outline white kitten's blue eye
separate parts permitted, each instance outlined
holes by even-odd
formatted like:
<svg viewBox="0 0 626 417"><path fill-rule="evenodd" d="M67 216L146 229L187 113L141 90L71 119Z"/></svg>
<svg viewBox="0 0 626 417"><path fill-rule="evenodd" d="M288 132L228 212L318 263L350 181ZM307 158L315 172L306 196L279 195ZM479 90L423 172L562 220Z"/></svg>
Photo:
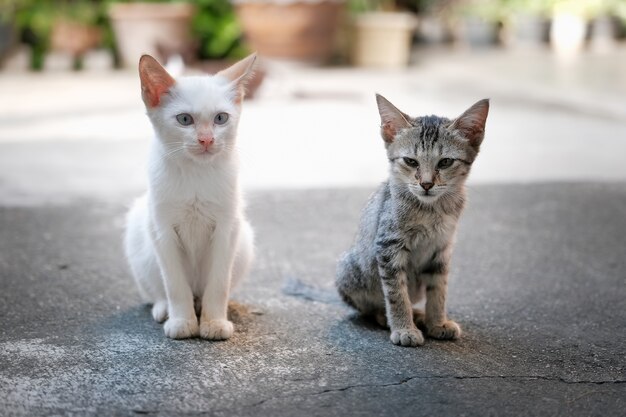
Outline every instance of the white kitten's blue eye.
<svg viewBox="0 0 626 417"><path fill-rule="evenodd" d="M442 158L438 163L437 168L440 169L445 169L449 167L453 164L454 160L455 159L447 158Z"/></svg>
<svg viewBox="0 0 626 417"><path fill-rule="evenodd" d="M214 119L214 123L218 125L222 125L226 123L228 121L229 117L230 116L226 113L222 112L217 114Z"/></svg>
<svg viewBox="0 0 626 417"><path fill-rule="evenodd" d="M188 126L194 123L194 121L191 115L187 113L181 113L176 116L177 121L182 125L184 126Z"/></svg>
<svg viewBox="0 0 626 417"><path fill-rule="evenodd" d="M414 159L406 157L403 158L403 159L405 163L406 164L410 167L415 168L419 166L419 162Z"/></svg>

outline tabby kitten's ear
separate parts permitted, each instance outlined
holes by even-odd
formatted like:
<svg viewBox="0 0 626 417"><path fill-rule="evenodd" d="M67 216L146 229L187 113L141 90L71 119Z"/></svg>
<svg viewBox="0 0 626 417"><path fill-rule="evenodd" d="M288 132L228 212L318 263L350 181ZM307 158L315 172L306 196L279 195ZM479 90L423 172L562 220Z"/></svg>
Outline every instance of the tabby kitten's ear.
<svg viewBox="0 0 626 417"><path fill-rule="evenodd" d="M478 150L484 137L485 126L489 108L489 99L483 99L474 104L468 109L451 124L450 129L458 131L462 136L468 140L471 146Z"/></svg>
<svg viewBox="0 0 626 417"><path fill-rule="evenodd" d="M385 98L382 95L376 94L376 99L381 120L381 134L385 142L392 143L396 135L401 129L407 128L412 126L410 122L408 121L409 117L397 108Z"/></svg>
<svg viewBox="0 0 626 417"><path fill-rule="evenodd" d="M228 68L217 73L216 76L222 76L231 82L234 86L238 93L237 98L238 103L242 100L245 94L245 86L252 78L254 74L254 69L257 57L256 53L254 53L239 61Z"/></svg>
<svg viewBox="0 0 626 417"><path fill-rule="evenodd" d="M141 82L142 98L147 107L152 108L158 106L161 100L161 96L165 93L174 85L175 81L159 63L154 58L149 55L144 55L140 58L139 65L139 73Z"/></svg>

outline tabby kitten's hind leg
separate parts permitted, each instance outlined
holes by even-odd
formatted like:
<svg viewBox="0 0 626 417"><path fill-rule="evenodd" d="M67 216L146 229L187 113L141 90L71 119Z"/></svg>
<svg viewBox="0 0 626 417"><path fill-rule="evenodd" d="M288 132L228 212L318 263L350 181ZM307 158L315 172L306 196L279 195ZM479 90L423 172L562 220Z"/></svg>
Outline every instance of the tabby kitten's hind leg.
<svg viewBox="0 0 626 417"><path fill-rule="evenodd" d="M379 310L374 314L374 318L377 323L382 327L386 329L388 329L389 328L385 311L383 310Z"/></svg>
<svg viewBox="0 0 626 417"><path fill-rule="evenodd" d="M413 320L415 324L419 329L424 330L426 329L426 325L425 314L423 310L417 308L413 308Z"/></svg>

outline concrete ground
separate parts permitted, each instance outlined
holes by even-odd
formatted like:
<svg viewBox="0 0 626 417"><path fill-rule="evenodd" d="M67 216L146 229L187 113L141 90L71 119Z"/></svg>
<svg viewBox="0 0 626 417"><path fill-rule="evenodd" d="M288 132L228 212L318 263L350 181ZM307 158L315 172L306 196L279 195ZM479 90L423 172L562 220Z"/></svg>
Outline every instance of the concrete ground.
<svg viewBox="0 0 626 417"><path fill-rule="evenodd" d="M237 330L231 341L215 343L200 340L168 341L139 298L124 261L120 245L125 207L143 188L143 165L149 128L141 110L134 73L31 76L0 73L0 415L238 415L270 416L425 415L476 416L499 415L619 415L626 404L626 167L626 124L624 55L591 57L563 70L545 54L540 65L523 65L528 55L458 54L418 58L418 65L404 72L275 69L258 100L248 102L240 131L249 214L257 233L258 258L249 279L234 293L230 313ZM335 259L351 243L360 209L375 185L385 174L372 91L379 91L416 115L425 112L455 114L484 95L493 97L487 137L469 188L470 203L462 219L450 279L449 315L461 324L465 335L457 342L429 341L420 349L392 346L386 331L362 319L340 303L332 287Z"/></svg>

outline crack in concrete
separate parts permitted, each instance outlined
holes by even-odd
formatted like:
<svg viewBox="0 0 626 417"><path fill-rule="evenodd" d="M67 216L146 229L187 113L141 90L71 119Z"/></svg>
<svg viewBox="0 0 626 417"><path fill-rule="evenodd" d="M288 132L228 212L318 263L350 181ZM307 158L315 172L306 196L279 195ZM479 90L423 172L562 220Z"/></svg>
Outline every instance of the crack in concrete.
<svg viewBox="0 0 626 417"><path fill-rule="evenodd" d="M522 375L493 375L475 376L453 375L433 375L431 376L413 376L404 378L400 381L380 384L358 384L337 388L331 388L316 392L270 397L257 402L243 406L245 408L250 408L257 407L269 401L297 396L314 396L323 395L328 393L341 392L356 388L383 388L391 386L397 386L402 385L413 380L442 379L455 379L459 380L472 379L501 379L534 380L542 380L554 382L558 382L568 384L588 384L593 385L616 384L621 384L626 383L626 380L606 380L602 381L582 380L570 380L560 377L551 377L535 375L526 376Z"/></svg>
<svg viewBox="0 0 626 417"><path fill-rule="evenodd" d="M535 375L479 375L475 376L467 375L432 375L428 376L420 375L402 378L400 381L385 383L373 384L361 384L349 385L337 388L331 388L316 392L302 393L294 393L290 395L278 396L269 397L247 405L217 409L192 412L184 412L185 415L208 415L220 412L225 412L243 408L252 408L260 406L270 401L298 397L317 396L332 393L342 392L358 388L383 388L393 386L399 386L414 380L445 379L468 380L488 379L533 380L539 380L569 384L605 385L612 384L625 384L626 380L619 379L615 380L602 380L598 381L588 380L570 380L560 377L554 377ZM143 409L137 408L133 408L127 411L140 415L153 415L173 412L173 410ZM72 411L76 412L87 411L94 411L93 408L66 409L57 407L52 408L61 411Z"/></svg>
<svg viewBox="0 0 626 417"><path fill-rule="evenodd" d="M626 380L593 381L589 380L574 381L559 377L558 378L542 376L521 376L513 375L509 376L499 375L493 376L489 375L481 376L466 376L444 375L440 375L438 376L414 376L405 378L397 382L382 384L357 384L339 388L323 390L317 393L311 393L306 395L321 395L332 392L342 392L353 388L370 387L385 387L402 385L413 380L426 379L455 379L459 380L472 379L507 379L530 380L541 380L565 383L566 384L587 384L600 385L614 383L619 384L626 383Z"/></svg>

